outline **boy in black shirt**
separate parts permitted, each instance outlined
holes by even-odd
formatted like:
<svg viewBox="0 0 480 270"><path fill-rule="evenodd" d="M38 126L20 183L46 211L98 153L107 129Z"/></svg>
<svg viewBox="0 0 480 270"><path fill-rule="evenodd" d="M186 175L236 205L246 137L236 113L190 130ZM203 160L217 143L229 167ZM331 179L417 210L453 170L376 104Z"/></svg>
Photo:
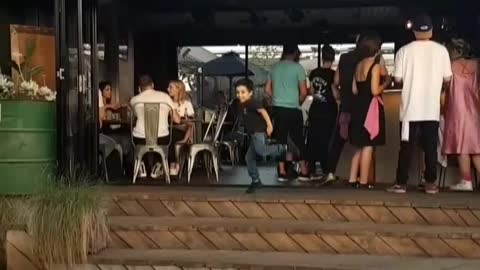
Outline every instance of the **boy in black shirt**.
<svg viewBox="0 0 480 270"><path fill-rule="evenodd" d="M256 155L265 156L278 156L284 152L286 147L279 145L266 145L266 139L273 133L273 126L270 118L267 112L261 103L253 99L253 82L248 79L241 79L235 83L236 90L236 94L240 104L241 113L243 117L245 128L250 137L250 144L245 158L249 175L253 181L246 192L251 193L262 186L256 162Z"/></svg>

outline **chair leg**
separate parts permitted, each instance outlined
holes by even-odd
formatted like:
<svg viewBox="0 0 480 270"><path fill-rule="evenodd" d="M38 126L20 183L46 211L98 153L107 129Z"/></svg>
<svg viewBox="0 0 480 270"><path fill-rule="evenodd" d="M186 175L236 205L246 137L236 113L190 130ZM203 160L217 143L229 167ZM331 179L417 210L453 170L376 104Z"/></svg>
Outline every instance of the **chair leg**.
<svg viewBox="0 0 480 270"><path fill-rule="evenodd" d="M105 155L102 155L102 159L104 174L106 183L109 183L108 169L107 166L106 159Z"/></svg>
<svg viewBox="0 0 480 270"><path fill-rule="evenodd" d="M133 180L133 184L137 183L136 182L136 179L138 175L140 168L141 164L141 160L137 159L135 159L134 163Z"/></svg>
<svg viewBox="0 0 480 270"><path fill-rule="evenodd" d="M122 170L122 176L123 174L123 149L121 145L117 144L115 147L115 148L119 154L120 158L120 167Z"/></svg>
<svg viewBox="0 0 480 270"><path fill-rule="evenodd" d="M182 179L184 168L185 167L186 159L184 155L180 153L178 163L179 163L179 167L178 178L179 180Z"/></svg>
<svg viewBox="0 0 480 270"><path fill-rule="evenodd" d="M208 180L210 180L211 176L211 173L212 169L208 154L207 150L206 152L205 150L202 154L203 154L204 163L206 170Z"/></svg>
<svg viewBox="0 0 480 270"><path fill-rule="evenodd" d="M228 146L230 157L232 167L236 166L235 165L235 155L233 146Z"/></svg>
<svg viewBox="0 0 480 270"><path fill-rule="evenodd" d="M188 158L188 169L187 182L190 183L191 179L191 175L193 171L194 164L196 155L196 152L191 152Z"/></svg>
<svg viewBox="0 0 480 270"><path fill-rule="evenodd" d="M216 177L217 184L219 181L219 170L218 157L216 152L212 152L211 154L212 156L212 160L215 173Z"/></svg>
<svg viewBox="0 0 480 270"><path fill-rule="evenodd" d="M170 184L170 176L168 160L168 156L161 155L163 168L165 176L165 179L166 183Z"/></svg>

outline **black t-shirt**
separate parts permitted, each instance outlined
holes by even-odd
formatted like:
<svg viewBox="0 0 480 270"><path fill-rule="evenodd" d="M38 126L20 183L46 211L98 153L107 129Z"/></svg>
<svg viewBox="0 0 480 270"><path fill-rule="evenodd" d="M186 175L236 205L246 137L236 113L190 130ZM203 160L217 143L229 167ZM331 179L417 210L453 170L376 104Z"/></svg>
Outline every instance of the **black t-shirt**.
<svg viewBox="0 0 480 270"><path fill-rule="evenodd" d="M340 110L343 112L351 112L351 105L353 97L352 86L353 78L359 59L358 53L356 51L352 51L341 55L338 66L339 72L340 93L341 97L341 103Z"/></svg>
<svg viewBox="0 0 480 270"><path fill-rule="evenodd" d="M266 132L266 125L265 121L261 115L258 110L264 108L261 103L253 99L247 102L240 105L242 116L247 133L250 134L264 132Z"/></svg>
<svg viewBox="0 0 480 270"><path fill-rule="evenodd" d="M317 68L311 72L309 77L312 89L313 89L313 101L309 111L309 115L322 116L329 114L334 113L336 109L337 105L333 94L332 87L335 71L329 68Z"/></svg>

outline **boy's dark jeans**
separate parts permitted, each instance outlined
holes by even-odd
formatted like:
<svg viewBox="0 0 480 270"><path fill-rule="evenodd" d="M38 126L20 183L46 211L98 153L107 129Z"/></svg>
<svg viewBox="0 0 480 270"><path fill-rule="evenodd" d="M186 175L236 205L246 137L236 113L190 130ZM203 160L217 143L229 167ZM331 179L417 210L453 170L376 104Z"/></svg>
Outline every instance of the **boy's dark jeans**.
<svg viewBox="0 0 480 270"><path fill-rule="evenodd" d="M265 133L255 133L250 135L250 144L245 157L247 168L249 175L252 179L252 182L260 181L260 178L257 166L257 162L256 159L257 155L264 156L272 156L277 157L281 155L285 151L285 147L282 147L282 145L266 145L266 139L267 137Z"/></svg>

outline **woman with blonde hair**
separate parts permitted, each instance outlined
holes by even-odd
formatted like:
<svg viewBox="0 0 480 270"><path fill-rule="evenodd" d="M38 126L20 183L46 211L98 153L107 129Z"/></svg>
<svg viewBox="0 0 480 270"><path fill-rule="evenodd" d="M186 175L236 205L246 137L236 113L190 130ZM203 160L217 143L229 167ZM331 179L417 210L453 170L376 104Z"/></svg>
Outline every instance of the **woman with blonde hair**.
<svg viewBox="0 0 480 270"><path fill-rule="evenodd" d="M473 191L471 171L471 162L477 171L480 171L480 60L469 58L470 47L468 43L461 39L454 39L447 45L452 62L452 68L453 74L450 89L446 92L445 109L444 116L445 120L444 143L442 149L443 154L452 155L457 155L461 174L461 180L456 184L450 187L451 190L458 191Z"/></svg>
<svg viewBox="0 0 480 270"><path fill-rule="evenodd" d="M173 101L173 108L183 120L194 117L195 113L184 83L179 80L172 80L169 85L168 92ZM193 129L193 125L187 122L185 123L174 127L172 134L172 140L170 144L171 150L169 151L174 153L175 144L183 144L192 142ZM170 169L171 175L177 175L178 173L179 167L177 163L170 163Z"/></svg>

